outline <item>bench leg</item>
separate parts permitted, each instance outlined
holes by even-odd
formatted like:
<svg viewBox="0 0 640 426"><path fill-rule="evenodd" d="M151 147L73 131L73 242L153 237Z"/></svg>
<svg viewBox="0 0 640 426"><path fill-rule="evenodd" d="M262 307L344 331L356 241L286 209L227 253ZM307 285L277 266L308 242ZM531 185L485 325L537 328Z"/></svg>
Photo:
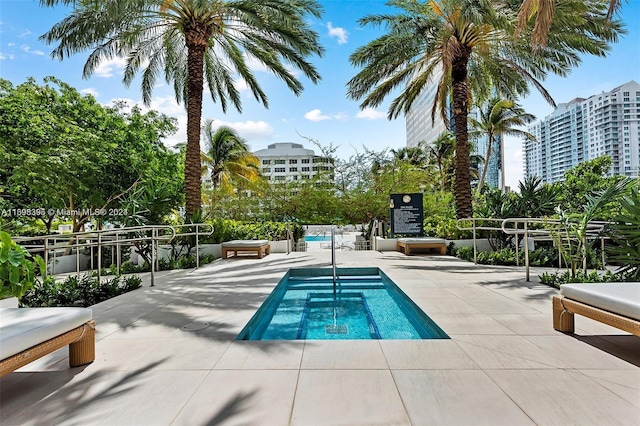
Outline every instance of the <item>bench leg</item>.
<svg viewBox="0 0 640 426"><path fill-rule="evenodd" d="M93 362L95 359L95 321L91 321L88 325L86 325L82 336L79 340L69 345L69 363L70 367L75 367L87 364Z"/></svg>
<svg viewBox="0 0 640 426"><path fill-rule="evenodd" d="M445 247L444 245L440 247L440 253L441 255L445 255L446 253L446 245Z"/></svg>
<svg viewBox="0 0 640 426"><path fill-rule="evenodd" d="M562 304L561 297L555 295L552 300L553 314L553 325L554 329L559 331L572 333L575 331L574 314L566 310Z"/></svg>
<svg viewBox="0 0 640 426"><path fill-rule="evenodd" d="M259 259L263 258L263 250L262 248L258 248L257 252L258 256Z"/></svg>

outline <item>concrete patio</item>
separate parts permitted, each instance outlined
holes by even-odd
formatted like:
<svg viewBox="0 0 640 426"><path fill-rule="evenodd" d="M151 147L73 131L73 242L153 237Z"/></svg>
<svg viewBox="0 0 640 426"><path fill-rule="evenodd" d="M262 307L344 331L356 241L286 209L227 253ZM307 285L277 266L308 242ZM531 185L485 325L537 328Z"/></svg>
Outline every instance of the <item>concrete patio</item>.
<svg viewBox="0 0 640 426"><path fill-rule="evenodd" d="M533 270L531 282L525 282L523 268L477 266L448 256L407 256L393 252L338 251L338 266L379 266L450 336L451 340L289 341L233 341L289 267L329 266L330 250L302 253L272 254L261 259L247 258L220 260L197 270L163 272L156 277L156 287L144 287L92 307L97 326L96 362L82 368L68 369L66 347L0 379L0 424L5 425L190 425L223 424L289 425L533 425L640 425L640 338L576 315L576 335L566 335L552 330L551 297L558 291L540 284Z"/></svg>

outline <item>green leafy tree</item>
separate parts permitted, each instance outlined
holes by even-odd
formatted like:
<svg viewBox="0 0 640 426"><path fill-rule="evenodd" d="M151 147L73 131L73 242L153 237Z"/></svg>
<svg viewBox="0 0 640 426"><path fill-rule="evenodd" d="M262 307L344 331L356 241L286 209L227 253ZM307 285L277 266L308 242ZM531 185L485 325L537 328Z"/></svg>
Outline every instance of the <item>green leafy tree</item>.
<svg viewBox="0 0 640 426"><path fill-rule="evenodd" d="M250 152L246 141L237 134L234 129L227 126L222 126L214 130L213 125L213 120L206 120L203 129L206 147L202 157L203 163L210 173L214 190L219 190L228 195L238 188L237 182L241 181L246 184L256 184L260 179L260 160Z"/></svg>
<svg viewBox="0 0 640 426"><path fill-rule="evenodd" d="M171 152L164 146L162 139L176 131L175 120L154 111L143 114L137 107L126 113L122 105L112 108L104 108L90 96L80 94L77 90L53 77L48 77L41 87L32 78L15 87L4 84L6 90L0 94L0 145L5 159L0 166L0 173L6 186L7 199L14 208L41 207L47 215L38 217L45 221L48 233L52 220L59 210L69 210L74 231L79 231L97 209L112 209L120 206L120 201L135 188L158 184L165 187L174 205L181 202L180 179L180 154ZM122 221L121 213L112 217L100 215L101 220Z"/></svg>
<svg viewBox="0 0 640 426"><path fill-rule="evenodd" d="M483 189L489 162L493 152L493 146L497 136L502 138L499 155L502 162L504 149L504 136L515 136L533 141L535 138L531 133L524 131L518 128L533 121L536 117L531 114L526 113L524 109L512 100L504 99L497 96L492 96L485 105L479 108L479 120L469 116L469 122L474 130L471 134L476 136L485 135L488 137L487 149L485 156L485 164L477 187L478 193ZM504 189L504 163L501 168L502 172L501 184Z"/></svg>
<svg viewBox="0 0 640 426"><path fill-rule="evenodd" d="M619 176L613 176L607 177L611 168L612 160L607 155L580 163L565 172L563 181L560 184L561 190L560 199L563 209L569 211L579 211L588 201L589 197L603 191L623 178ZM605 220L618 213L615 209L616 206L610 206L613 209L605 208L600 210L601 215L598 219Z"/></svg>
<svg viewBox="0 0 640 426"><path fill-rule="evenodd" d="M247 60L254 60L262 64L288 86L298 96L304 87L289 66L299 70L315 84L320 78L316 70L306 59L310 55L324 53L318 42L318 36L310 27L307 16L321 17L321 8L315 0L268 0L262 1L236 0L140 0L132 1L104 0L41 0L42 5L73 4L73 11L41 37L45 42L57 44L52 54L55 58L62 59L79 52L92 49L83 71L84 77L90 77L101 62L118 57L127 58L123 81L127 86L133 81L139 70L143 69L141 89L145 104L149 104L157 77L163 74L167 82L173 84L177 102L186 102L187 120L187 137L184 186L187 216L201 209L201 176L200 139L203 89L206 82L214 102L218 102L224 112L231 105L241 112L241 96L235 84L238 77L244 81L257 101L268 107L268 99L248 65Z"/></svg>
<svg viewBox="0 0 640 426"><path fill-rule="evenodd" d="M563 75L580 62L579 55L585 53L604 55L609 48L607 43L615 40L621 31L620 22L613 20L607 21L606 10L597 1L567 0L561 11L557 10L548 38L548 48L532 52L530 37L532 22L523 28L519 36L514 35L518 4L514 1L496 2L469 0L436 0L425 2L414 0L391 0L388 4L401 10L398 14L373 15L362 18L360 24L386 27L387 32L354 52L350 57L351 64L363 69L348 82L348 97L358 100L362 99L361 108L378 106L391 92L402 91L391 103L388 112L390 119L408 111L422 90L433 82L437 81L437 91L431 114L433 119L438 111L441 117L448 123L448 111L451 104L456 136L455 180L456 214L459 218L472 216L468 123L470 101L473 97L483 99L492 89L511 99L528 92L529 83L537 88L549 102L554 103L539 80L549 72Z"/></svg>

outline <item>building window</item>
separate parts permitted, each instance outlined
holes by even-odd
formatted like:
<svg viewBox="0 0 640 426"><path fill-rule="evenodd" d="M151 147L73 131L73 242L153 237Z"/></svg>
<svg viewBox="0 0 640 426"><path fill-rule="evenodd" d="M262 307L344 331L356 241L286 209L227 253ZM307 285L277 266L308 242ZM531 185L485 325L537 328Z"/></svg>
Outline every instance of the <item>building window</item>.
<svg viewBox="0 0 640 426"><path fill-rule="evenodd" d="M291 172L297 172L298 170L298 168L296 167L290 167L289 170Z"/></svg>
<svg viewBox="0 0 640 426"><path fill-rule="evenodd" d="M310 170L310 168L308 167L302 167L302 172L309 172Z"/></svg>
<svg viewBox="0 0 640 426"><path fill-rule="evenodd" d="M271 164L271 160L262 160L262 164L266 165Z"/></svg>
<svg viewBox="0 0 640 426"><path fill-rule="evenodd" d="M285 176L275 176L275 180L280 181L281 181L285 179Z"/></svg>
<svg viewBox="0 0 640 426"><path fill-rule="evenodd" d="M277 173L282 173L286 171L286 168L282 167L277 167L273 170Z"/></svg>
<svg viewBox="0 0 640 426"><path fill-rule="evenodd" d="M300 161L304 164L306 164L310 163L310 160L308 158L305 158Z"/></svg>
<svg viewBox="0 0 640 426"><path fill-rule="evenodd" d="M289 162L289 164L298 164L298 160L296 159L290 159Z"/></svg>
<svg viewBox="0 0 640 426"><path fill-rule="evenodd" d="M274 164L285 164L285 160L283 159L276 159L275 161L274 159Z"/></svg>
<svg viewBox="0 0 640 426"><path fill-rule="evenodd" d="M269 167L263 167L262 171L265 173L269 173L271 172L271 168Z"/></svg>

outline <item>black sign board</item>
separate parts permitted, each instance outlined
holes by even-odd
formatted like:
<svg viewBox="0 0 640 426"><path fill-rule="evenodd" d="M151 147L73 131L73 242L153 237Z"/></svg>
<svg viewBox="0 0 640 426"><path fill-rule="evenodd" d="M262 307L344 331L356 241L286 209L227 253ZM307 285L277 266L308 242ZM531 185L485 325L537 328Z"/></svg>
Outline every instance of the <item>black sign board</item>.
<svg viewBox="0 0 640 426"><path fill-rule="evenodd" d="M423 193L412 193L410 194L390 194L390 200L391 222L391 232L392 236L396 234L419 236L424 236L423 225L424 216L423 207Z"/></svg>

